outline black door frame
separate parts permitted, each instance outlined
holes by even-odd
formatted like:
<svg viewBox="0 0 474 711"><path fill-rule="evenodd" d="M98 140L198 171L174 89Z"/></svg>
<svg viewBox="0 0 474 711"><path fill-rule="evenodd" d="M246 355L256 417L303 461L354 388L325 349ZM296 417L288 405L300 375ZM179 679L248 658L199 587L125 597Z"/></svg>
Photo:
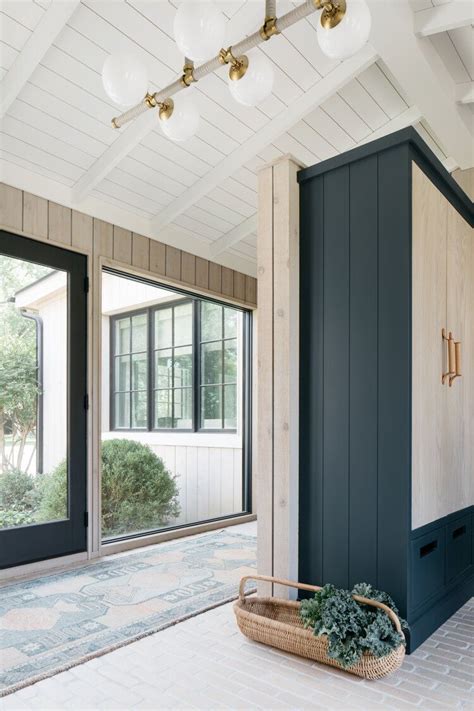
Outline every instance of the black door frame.
<svg viewBox="0 0 474 711"><path fill-rule="evenodd" d="M0 230L0 254L66 271L68 275L68 357L67 361L68 397L67 449L68 467L68 519L40 524L32 524L0 531L0 569L80 552L87 551L87 309L87 256L15 234Z"/></svg>

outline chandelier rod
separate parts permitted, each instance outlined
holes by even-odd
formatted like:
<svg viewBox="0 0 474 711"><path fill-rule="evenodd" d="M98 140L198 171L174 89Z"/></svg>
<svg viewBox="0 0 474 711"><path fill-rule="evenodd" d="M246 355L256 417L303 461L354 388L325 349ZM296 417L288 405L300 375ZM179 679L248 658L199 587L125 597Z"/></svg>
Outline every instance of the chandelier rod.
<svg viewBox="0 0 474 711"><path fill-rule="evenodd" d="M276 18L276 0L266 0L265 5L266 13L265 22L260 29L227 49L222 48L218 55L196 68L190 60L186 59L182 76L166 87L152 94L147 94L141 102L120 115L112 119L112 126L116 129L137 118L151 108L162 105L175 94L206 76L217 70L225 64L232 63L247 52L268 40L274 35L280 33L307 16L318 10L324 10L329 16L336 11L343 14L345 10L345 0L307 0L299 6L291 10L280 18Z"/></svg>

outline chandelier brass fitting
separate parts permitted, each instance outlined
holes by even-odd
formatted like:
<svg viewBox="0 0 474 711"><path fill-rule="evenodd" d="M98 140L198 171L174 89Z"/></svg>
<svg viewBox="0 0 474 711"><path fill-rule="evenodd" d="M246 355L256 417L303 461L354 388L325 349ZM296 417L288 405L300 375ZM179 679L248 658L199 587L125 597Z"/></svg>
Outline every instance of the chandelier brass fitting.
<svg viewBox="0 0 474 711"><path fill-rule="evenodd" d="M112 127L119 128L137 118L149 108L159 107L160 118L166 120L172 115L174 104L171 97L206 76L217 70L224 64L230 65L229 78L234 82L244 77L249 67L248 51L269 40L316 11L321 11L320 23L324 31L337 27L347 12L347 3L353 0L307 0L280 17L276 17L276 0L265 0L265 20L260 28L234 45L220 50L217 56L196 67L192 61L185 58L182 76L168 86L154 93L147 93L141 102L112 120ZM368 22L370 27L370 15Z"/></svg>

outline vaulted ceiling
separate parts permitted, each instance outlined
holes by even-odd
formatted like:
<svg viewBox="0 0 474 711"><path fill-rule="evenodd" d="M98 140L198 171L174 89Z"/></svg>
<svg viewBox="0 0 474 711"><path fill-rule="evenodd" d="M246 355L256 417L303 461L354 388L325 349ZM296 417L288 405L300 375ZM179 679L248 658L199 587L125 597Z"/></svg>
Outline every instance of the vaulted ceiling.
<svg viewBox="0 0 474 711"><path fill-rule="evenodd" d="M147 66L153 91L165 86L180 73L183 61L171 35L177 0L1 0L1 172L3 181L253 275L256 270L256 243L257 171L266 163L288 152L304 165L310 165L402 127L413 124L449 169L473 166L474 56L473 3L463 0L441 3L437 0L369 0L372 14L371 42L354 57L342 63L330 60L321 53L316 38L316 14L300 22L258 49L274 62L276 78L272 97L254 109L234 103L227 89L225 68L191 87L202 117L197 136L180 145L164 137L152 110L124 130L112 130L110 120L118 112L102 88L101 69L107 55L127 50L140 56ZM229 20L227 44L231 44L262 25L264 0L217 0ZM298 3L278 0L277 11L280 16Z"/></svg>

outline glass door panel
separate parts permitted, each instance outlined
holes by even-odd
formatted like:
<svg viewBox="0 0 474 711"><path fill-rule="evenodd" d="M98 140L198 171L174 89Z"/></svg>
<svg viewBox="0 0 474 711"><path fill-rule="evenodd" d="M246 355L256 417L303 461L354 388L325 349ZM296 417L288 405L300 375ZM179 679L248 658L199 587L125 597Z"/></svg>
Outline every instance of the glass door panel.
<svg viewBox="0 0 474 711"><path fill-rule="evenodd" d="M86 549L85 520L86 461L85 456L85 293L86 257L3 232L0 237L0 568Z"/></svg>

